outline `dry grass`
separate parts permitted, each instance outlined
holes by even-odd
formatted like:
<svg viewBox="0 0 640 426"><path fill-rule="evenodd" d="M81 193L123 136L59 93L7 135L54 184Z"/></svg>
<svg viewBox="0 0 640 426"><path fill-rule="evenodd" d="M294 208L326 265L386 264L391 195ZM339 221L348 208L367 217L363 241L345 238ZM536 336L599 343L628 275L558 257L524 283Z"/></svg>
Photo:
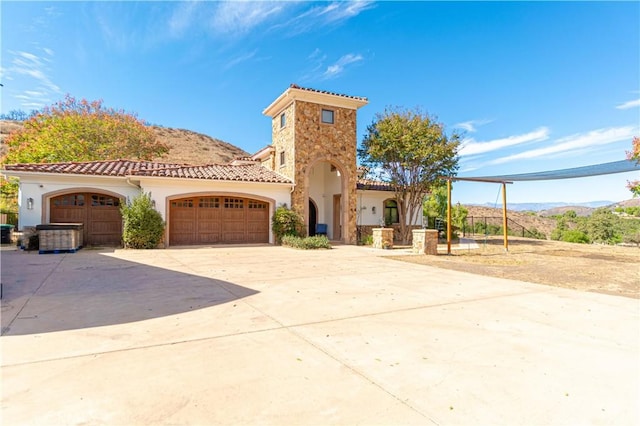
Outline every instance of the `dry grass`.
<svg viewBox="0 0 640 426"><path fill-rule="evenodd" d="M454 250L450 256L441 250L438 256L393 256L398 260L484 275L525 281L573 289L611 294L640 299L640 249L632 247L575 244L562 242L510 237L509 251L505 252L502 239L498 237L478 239L479 249Z"/></svg>

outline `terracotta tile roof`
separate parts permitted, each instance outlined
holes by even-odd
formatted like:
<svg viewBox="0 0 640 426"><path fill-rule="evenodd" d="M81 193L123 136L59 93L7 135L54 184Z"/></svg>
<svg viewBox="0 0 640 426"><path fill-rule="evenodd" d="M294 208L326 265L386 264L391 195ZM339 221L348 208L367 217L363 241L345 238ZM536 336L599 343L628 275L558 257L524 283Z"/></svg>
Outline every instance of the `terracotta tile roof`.
<svg viewBox="0 0 640 426"><path fill-rule="evenodd" d="M163 169L141 169L134 172L135 176L147 176L176 178L218 180L229 181L258 182L275 183L291 183L291 180L258 164L241 164L239 165L216 165L194 166L183 165L181 166L169 166Z"/></svg>
<svg viewBox="0 0 640 426"><path fill-rule="evenodd" d="M369 100L365 97L361 97L342 94L326 91L309 88L301 87L296 84L291 84L290 87L292 88L306 91L331 95L352 99L364 101L368 101Z"/></svg>
<svg viewBox="0 0 640 426"><path fill-rule="evenodd" d="M197 166L126 160L105 160L107 161L48 163L9 164L4 166L5 171L86 175L91 176L113 176L117 177L144 176L197 179L276 183L291 183L291 180L258 164L232 165L211 165Z"/></svg>
<svg viewBox="0 0 640 426"><path fill-rule="evenodd" d="M360 178L357 182L357 189L364 190L392 191L394 190L390 183L386 182Z"/></svg>

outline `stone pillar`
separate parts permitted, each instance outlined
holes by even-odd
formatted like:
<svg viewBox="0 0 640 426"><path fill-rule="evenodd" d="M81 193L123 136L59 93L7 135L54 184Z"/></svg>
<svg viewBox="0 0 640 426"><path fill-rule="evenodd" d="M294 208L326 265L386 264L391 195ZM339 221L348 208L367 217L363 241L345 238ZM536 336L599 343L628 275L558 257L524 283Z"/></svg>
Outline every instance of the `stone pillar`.
<svg viewBox="0 0 640 426"><path fill-rule="evenodd" d="M438 231L431 229L417 229L412 231L413 241L413 253L425 254L432 255L437 255L438 235Z"/></svg>
<svg viewBox="0 0 640 426"><path fill-rule="evenodd" d="M373 248L382 249L386 248L389 249L393 248L393 228L373 228L372 233L373 231Z"/></svg>

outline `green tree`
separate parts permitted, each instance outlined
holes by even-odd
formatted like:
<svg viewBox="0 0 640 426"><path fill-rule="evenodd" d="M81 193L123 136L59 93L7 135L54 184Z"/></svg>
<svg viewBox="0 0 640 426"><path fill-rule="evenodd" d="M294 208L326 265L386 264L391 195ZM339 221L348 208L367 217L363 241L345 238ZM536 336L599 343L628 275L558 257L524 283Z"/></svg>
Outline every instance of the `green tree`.
<svg viewBox="0 0 640 426"><path fill-rule="evenodd" d="M612 212L612 211L606 208L599 208L592 213L587 224L588 235L591 241L609 244L613 243L616 232L616 217Z"/></svg>
<svg viewBox="0 0 640 426"><path fill-rule="evenodd" d="M640 137L634 137L632 143L632 150L627 152L627 158L630 160L634 160L638 163L640 163ZM640 196L640 181L636 180L634 181L629 181L627 186L633 194L634 197Z"/></svg>
<svg viewBox="0 0 640 426"><path fill-rule="evenodd" d="M447 200L447 189L445 181L440 181L433 186L428 197L427 197L423 203L423 216L430 218L439 218L446 219L448 198ZM429 224L433 223L435 227L435 222L429 221Z"/></svg>
<svg viewBox="0 0 640 426"><path fill-rule="evenodd" d="M120 110L104 107L101 101L78 100L68 95L65 99L30 116L24 123L23 128L10 134L6 141L8 151L2 163L31 163L102 160L122 158L127 159L149 159L167 152L169 147L156 140L154 131L133 115Z"/></svg>
<svg viewBox="0 0 640 426"><path fill-rule="evenodd" d="M373 123L369 125L361 147L358 151L358 155L363 165L367 166L375 178L390 183L395 193L398 209L401 239L404 244L408 243L411 229L408 224L413 223L421 212L423 198L439 181L439 176L454 176L458 166L457 152L460 141L460 135L454 132L449 137L445 132L444 125L438 122L435 117L416 109L412 110L398 109L387 109L382 113L378 113Z"/></svg>

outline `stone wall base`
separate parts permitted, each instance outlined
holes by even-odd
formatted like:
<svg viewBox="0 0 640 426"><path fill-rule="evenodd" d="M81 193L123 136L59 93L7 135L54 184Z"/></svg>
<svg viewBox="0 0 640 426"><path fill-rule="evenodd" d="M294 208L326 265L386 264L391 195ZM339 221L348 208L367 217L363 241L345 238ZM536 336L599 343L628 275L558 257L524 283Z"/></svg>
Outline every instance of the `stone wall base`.
<svg viewBox="0 0 640 426"><path fill-rule="evenodd" d="M389 228L375 228L372 230L373 234L373 248L380 249L389 249L393 248L393 229Z"/></svg>
<svg viewBox="0 0 640 426"><path fill-rule="evenodd" d="M431 229L414 229L412 232L412 239L413 245L412 249L413 253L422 254L433 255L437 255L438 237L438 231Z"/></svg>

